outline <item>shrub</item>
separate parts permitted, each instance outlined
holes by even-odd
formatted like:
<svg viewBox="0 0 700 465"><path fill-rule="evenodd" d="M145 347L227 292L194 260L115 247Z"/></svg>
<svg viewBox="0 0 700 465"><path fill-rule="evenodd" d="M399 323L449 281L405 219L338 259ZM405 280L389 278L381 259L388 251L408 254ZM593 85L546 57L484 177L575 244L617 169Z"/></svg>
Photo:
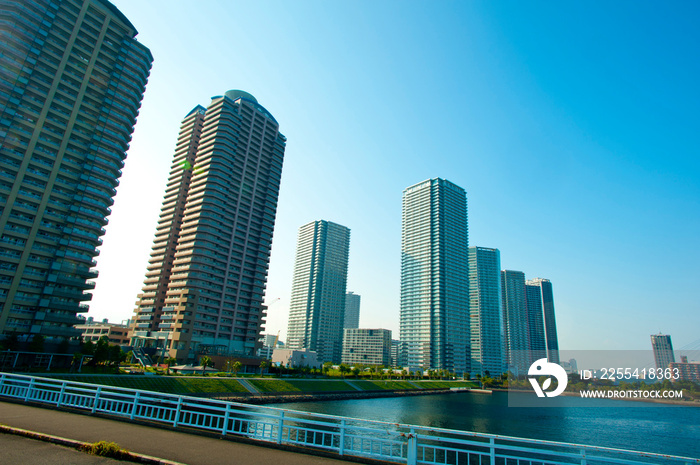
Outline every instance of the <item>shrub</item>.
<svg viewBox="0 0 700 465"><path fill-rule="evenodd" d="M98 442L84 445L79 448L82 451L92 455L117 459L122 459L128 457L129 453L127 450L123 449L117 444L113 442L100 441Z"/></svg>

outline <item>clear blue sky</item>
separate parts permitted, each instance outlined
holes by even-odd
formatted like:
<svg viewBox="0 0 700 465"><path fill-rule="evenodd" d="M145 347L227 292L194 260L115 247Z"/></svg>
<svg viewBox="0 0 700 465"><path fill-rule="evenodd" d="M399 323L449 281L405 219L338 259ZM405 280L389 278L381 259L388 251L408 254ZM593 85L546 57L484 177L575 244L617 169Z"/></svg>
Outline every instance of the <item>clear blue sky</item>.
<svg viewBox="0 0 700 465"><path fill-rule="evenodd" d="M700 340L700 70L700 2L564 2L290 1L238 2L229 1L113 0L139 31L138 39L152 50L155 61L98 263L99 275L89 316L119 321L130 317L143 280L180 121L196 104L208 105L211 97L232 89L248 90L274 115L288 139L268 283L268 333L286 332L297 228L314 219L332 220L352 229L348 289L362 295L361 326L393 329L398 338L401 198L403 188L430 177L444 177L467 189L471 245L500 248L503 268L525 271L527 278L544 277L553 281L560 345L564 349L650 349L650 333L671 333L676 349Z"/></svg>

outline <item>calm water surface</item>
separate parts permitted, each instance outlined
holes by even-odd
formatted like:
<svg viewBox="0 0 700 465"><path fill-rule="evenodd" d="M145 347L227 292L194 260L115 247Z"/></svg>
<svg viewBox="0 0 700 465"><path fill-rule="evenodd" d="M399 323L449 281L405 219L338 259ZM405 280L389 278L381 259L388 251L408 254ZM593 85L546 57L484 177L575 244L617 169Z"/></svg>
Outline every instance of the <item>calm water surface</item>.
<svg viewBox="0 0 700 465"><path fill-rule="evenodd" d="M700 458L700 407L676 406L642 402L584 399L573 397L560 397L559 407L535 408L508 408L507 393L495 391L493 394L459 393L440 395L275 404L274 407L350 417L529 438L602 446Z"/></svg>

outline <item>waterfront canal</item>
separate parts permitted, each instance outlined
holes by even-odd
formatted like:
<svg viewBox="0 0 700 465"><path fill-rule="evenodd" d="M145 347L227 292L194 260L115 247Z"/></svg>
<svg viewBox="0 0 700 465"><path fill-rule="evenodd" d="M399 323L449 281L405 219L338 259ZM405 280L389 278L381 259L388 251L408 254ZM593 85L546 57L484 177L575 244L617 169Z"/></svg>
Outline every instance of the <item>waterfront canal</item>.
<svg viewBox="0 0 700 465"><path fill-rule="evenodd" d="M560 407L536 408L518 408L508 407L507 393L479 394L468 392L439 395L274 404L274 407L350 417L520 437L619 448L700 458L700 407L626 401L583 399L575 397L558 397Z"/></svg>

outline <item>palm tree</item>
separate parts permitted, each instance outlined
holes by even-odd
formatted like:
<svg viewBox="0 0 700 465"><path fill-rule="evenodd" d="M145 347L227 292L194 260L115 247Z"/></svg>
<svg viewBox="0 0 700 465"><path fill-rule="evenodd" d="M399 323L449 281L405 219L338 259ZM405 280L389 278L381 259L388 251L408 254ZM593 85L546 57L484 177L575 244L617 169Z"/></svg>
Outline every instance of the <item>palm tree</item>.
<svg viewBox="0 0 700 465"><path fill-rule="evenodd" d="M270 361L266 360L262 360L260 363L261 377L263 374L264 370L266 370L270 365Z"/></svg>
<svg viewBox="0 0 700 465"><path fill-rule="evenodd" d="M172 357L170 357L166 359L165 362L167 365L166 374L169 375L170 373L170 368L173 364L177 363L177 359Z"/></svg>
<svg viewBox="0 0 700 465"><path fill-rule="evenodd" d="M212 360L209 356L203 355L205 356L200 357L200 363L202 366L202 375L204 375L206 370L206 367L211 365L212 361Z"/></svg>

